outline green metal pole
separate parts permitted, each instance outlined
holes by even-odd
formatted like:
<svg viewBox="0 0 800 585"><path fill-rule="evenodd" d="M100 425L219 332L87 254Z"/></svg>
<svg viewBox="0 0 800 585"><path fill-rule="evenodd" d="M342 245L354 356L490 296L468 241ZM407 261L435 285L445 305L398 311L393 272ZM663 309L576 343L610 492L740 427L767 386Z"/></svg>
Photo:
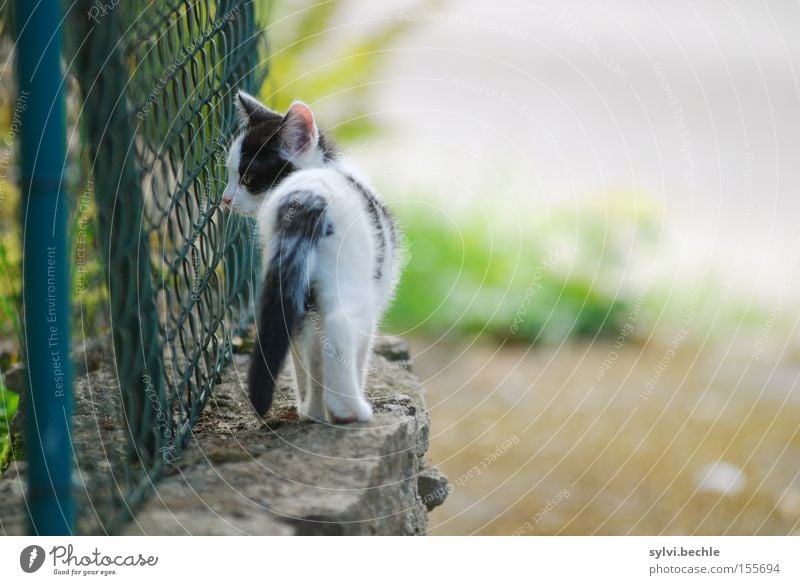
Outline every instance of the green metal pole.
<svg viewBox="0 0 800 585"><path fill-rule="evenodd" d="M67 239L67 214L62 177L66 161L64 95L61 62L62 38L60 29L62 11L60 0L15 0L15 17L17 28L17 57L19 93L15 114L19 114L20 155L23 226L23 297L25 332L25 354L28 361L30 408L27 414L28 498L31 533L39 535L68 535L73 533L75 509L71 486L72 452L70 425L72 410L72 377L69 344L70 339L69 274L69 247Z"/></svg>

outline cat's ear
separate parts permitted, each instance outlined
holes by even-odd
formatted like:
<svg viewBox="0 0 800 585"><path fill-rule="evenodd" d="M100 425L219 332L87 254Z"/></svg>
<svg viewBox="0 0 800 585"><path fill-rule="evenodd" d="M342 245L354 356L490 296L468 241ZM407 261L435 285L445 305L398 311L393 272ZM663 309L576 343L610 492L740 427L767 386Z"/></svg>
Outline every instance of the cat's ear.
<svg viewBox="0 0 800 585"><path fill-rule="evenodd" d="M240 89L237 94L236 104L242 124L246 126L251 126L259 121L264 120L275 114L254 97Z"/></svg>
<svg viewBox="0 0 800 585"><path fill-rule="evenodd" d="M301 162L313 156L319 141L319 132L315 122L314 116L309 106L300 101L294 101L284 117L282 135L285 152L290 160Z"/></svg>

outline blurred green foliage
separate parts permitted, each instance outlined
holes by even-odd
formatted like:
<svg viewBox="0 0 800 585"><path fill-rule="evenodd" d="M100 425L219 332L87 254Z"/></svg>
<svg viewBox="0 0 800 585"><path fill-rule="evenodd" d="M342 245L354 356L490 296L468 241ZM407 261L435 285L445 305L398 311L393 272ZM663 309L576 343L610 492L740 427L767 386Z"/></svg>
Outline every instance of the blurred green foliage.
<svg viewBox="0 0 800 585"><path fill-rule="evenodd" d="M109 316L107 307L108 295L105 283L105 273L100 254L100 242L97 230L97 210L91 185L88 181L89 175L89 162L88 153L84 152L79 157L73 168L80 174L78 185L82 188L73 187L70 191L69 196L70 202L71 256L74 260L73 268L71 272L71 288L73 312L72 337L83 339L102 334L109 330Z"/></svg>
<svg viewBox="0 0 800 585"><path fill-rule="evenodd" d="M336 126L332 133L337 140L346 143L378 131L379 127L371 113L375 110L371 102L372 81L381 78L380 70L385 63L391 44L409 29L410 24L400 19L384 19L372 21L367 35L353 34L341 25L346 20L339 17L350 8L350 3L340 0L308 0L300 2L266 2L270 23L267 33L271 48L270 74L259 96L278 111L285 111L295 98L310 102L341 93L346 94L336 101L339 119L346 122ZM435 11L446 2L442 0L420 0L403 9L412 12L416 10Z"/></svg>
<svg viewBox="0 0 800 585"><path fill-rule="evenodd" d="M558 341L570 336L612 335L620 331L634 306L638 303L637 318L649 296L640 283L626 282L627 276L636 277L630 267L639 262L646 263L658 243L660 220L656 212L637 203L636 198L622 195L595 202L588 202L578 210L573 207L556 208L540 219L526 219L524 227L515 231L509 221L466 216L448 219L427 211L399 211L399 218L407 239L408 259L395 302L386 319L386 328L393 332L458 333L485 333L501 339L514 339L525 342Z"/></svg>
<svg viewBox="0 0 800 585"><path fill-rule="evenodd" d="M20 315L21 297L20 287L21 283L21 257L19 251L18 238L12 229L7 232L0 227L0 252L0 336L4 339L12 339L18 342L22 341L22 332ZM5 355L0 355L0 369L8 368L14 362L18 361L17 351L13 351Z"/></svg>
<svg viewBox="0 0 800 585"><path fill-rule="evenodd" d="M9 445L9 431L10 425L19 403L19 395L7 389L0 383L0 464L4 465L9 459L7 452ZM5 471L1 467L0 472Z"/></svg>
<svg viewBox="0 0 800 585"><path fill-rule="evenodd" d="M105 310L107 297L96 229L96 210L93 196L82 198L75 184L86 185L87 160L77 152L70 155L71 169L66 175L67 195L70 212L71 256L74 262L71 272L73 299L73 335L78 339L95 336L107 330L108 318ZM0 339L7 341L0 351L0 369L5 369L22 359L23 340L21 290L22 274L21 205L19 188L15 181L14 167L16 154L13 146L3 142L1 154L9 164L0 178L3 198L0 207ZM7 97L0 102L0 138L5 137L9 131L10 113L14 103Z"/></svg>

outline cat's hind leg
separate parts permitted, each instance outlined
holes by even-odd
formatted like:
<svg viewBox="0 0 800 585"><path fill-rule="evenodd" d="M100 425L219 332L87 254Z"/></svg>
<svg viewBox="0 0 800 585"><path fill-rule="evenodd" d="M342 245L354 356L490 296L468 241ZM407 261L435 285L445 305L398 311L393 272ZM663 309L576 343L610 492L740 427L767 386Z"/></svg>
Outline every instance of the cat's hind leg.
<svg viewBox="0 0 800 585"><path fill-rule="evenodd" d="M368 346L373 327L369 319L368 312L363 309L348 311L346 307L339 306L328 312L323 310L324 343L322 349L322 365L324 384L324 402L333 423L368 422L372 416L372 408L365 398L364 385L364 371L365 353L364 348Z"/></svg>
<svg viewBox="0 0 800 585"><path fill-rule="evenodd" d="M357 374L362 388L366 388L367 381L370 367L370 354L372 346L372 342L374 337L374 327L372 327L367 335L363 335L359 336L359 345L357 349Z"/></svg>
<svg viewBox="0 0 800 585"><path fill-rule="evenodd" d="M308 392L301 407L301 418L321 422L326 421L326 411L323 399L324 388L323 381L322 344L322 330L319 313L315 310L309 314L309 325L306 340L307 370L309 382L308 387Z"/></svg>
<svg viewBox="0 0 800 585"><path fill-rule="evenodd" d="M298 417L305 421L325 421L326 415L323 399L321 362L320 351L320 341L314 321L319 319L317 314L309 314L302 326L292 345L292 355L298 388Z"/></svg>

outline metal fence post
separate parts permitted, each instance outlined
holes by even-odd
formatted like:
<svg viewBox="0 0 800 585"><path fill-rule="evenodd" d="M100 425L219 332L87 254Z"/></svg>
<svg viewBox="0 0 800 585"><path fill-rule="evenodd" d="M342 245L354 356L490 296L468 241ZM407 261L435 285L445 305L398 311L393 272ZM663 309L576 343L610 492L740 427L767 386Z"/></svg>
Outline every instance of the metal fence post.
<svg viewBox="0 0 800 585"><path fill-rule="evenodd" d="M17 53L19 96L16 109L21 117L20 155L23 226L23 306L25 330L25 354L28 362L30 407L27 418L28 501L31 533L42 535L68 535L74 532L75 506L71 488L72 453L70 422L72 410L72 377L69 346L70 337L69 276L69 246L67 240L67 214L62 178L66 160L64 95L61 62L62 37L60 29L62 10L60 0L15 0L15 19L18 28Z"/></svg>

